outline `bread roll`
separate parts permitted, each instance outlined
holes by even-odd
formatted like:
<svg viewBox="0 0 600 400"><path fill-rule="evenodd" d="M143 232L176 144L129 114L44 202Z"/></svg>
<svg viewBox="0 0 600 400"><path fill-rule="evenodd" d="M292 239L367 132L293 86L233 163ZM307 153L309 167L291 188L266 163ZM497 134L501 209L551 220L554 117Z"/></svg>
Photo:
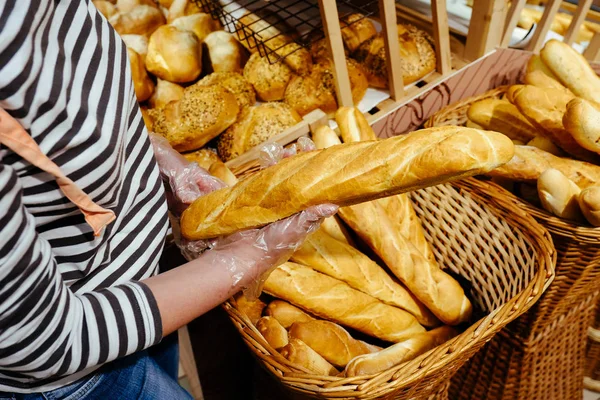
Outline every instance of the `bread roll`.
<svg viewBox="0 0 600 400"><path fill-rule="evenodd" d="M277 268L272 272L265 283L264 289L267 293L290 302L316 315L332 321L352 328L385 341L394 342L401 341L417 333L424 332L423 328L412 315L403 310L387 305L372 297L354 289L339 280L317 272L311 268L297 264L288 262Z"/></svg>
<svg viewBox="0 0 600 400"><path fill-rule="evenodd" d="M269 303L265 311L265 315L275 318L285 329L289 328L292 324L311 321L315 319L300 309L282 300L274 300Z"/></svg>
<svg viewBox="0 0 600 400"><path fill-rule="evenodd" d="M169 103L165 107L149 110L154 122L154 131L166 137L175 150L182 152L195 150L203 146L235 122L239 107L235 97L232 93L220 86L215 85L211 86L193 86L185 89L183 98L179 101Z"/></svg>
<svg viewBox="0 0 600 400"><path fill-rule="evenodd" d="M465 126L469 128L478 129L482 129L484 128L474 122L468 119L466 122Z"/></svg>
<svg viewBox="0 0 600 400"><path fill-rule="evenodd" d="M281 133L286 129L296 124L301 121L300 116L285 103L264 103L258 106L253 107L249 107L243 110L237 122L221 135L217 146L219 155L224 161L230 160L244 153L254 147Z"/></svg>
<svg viewBox="0 0 600 400"><path fill-rule="evenodd" d="M148 37L141 35L122 35L121 38L127 47L133 50L143 57L144 61L148 51Z"/></svg>
<svg viewBox="0 0 600 400"><path fill-rule="evenodd" d="M538 129L539 134L546 137L556 144L566 152L582 160L593 162L600 161L600 157L596 154L587 150L578 144L575 140L564 128L562 120L568 104L572 97L559 90L553 89L543 89L530 85L518 87L512 91L512 101L523 115Z"/></svg>
<svg viewBox="0 0 600 400"><path fill-rule="evenodd" d="M165 25L156 30L150 38L146 60L146 66L149 72L162 79L172 82L181 83L193 81L199 76L202 68L201 59L201 47L198 40L194 34L190 32L180 30L173 26Z"/></svg>
<svg viewBox="0 0 600 400"><path fill-rule="evenodd" d="M212 18L209 14L201 13L178 17L169 24L173 26L179 29L179 30L191 32L195 34L201 44L209 34L214 31L214 26Z"/></svg>
<svg viewBox="0 0 600 400"><path fill-rule="evenodd" d="M525 144L528 146L536 147L547 152L556 156L564 156L564 152L549 139L543 136L537 136Z"/></svg>
<svg viewBox="0 0 600 400"><path fill-rule="evenodd" d="M431 39L426 33L410 25L399 24L397 27L399 40L403 81L405 85L412 83L422 78L430 72L434 70L436 66L436 58ZM388 77L386 56L383 33L382 32L373 38L363 43L352 55L362 66L367 76L370 86L378 88L388 88Z"/></svg>
<svg viewBox="0 0 600 400"><path fill-rule="evenodd" d="M350 52L354 52L361 44L377 35L377 32L373 23L362 14L354 13L346 16L341 19L342 30L341 30L343 42L345 46Z"/></svg>
<svg viewBox="0 0 600 400"><path fill-rule="evenodd" d="M355 247L354 241L348 231L339 219L335 216L324 219L320 228L322 231L326 233L333 238L350 246Z"/></svg>
<svg viewBox="0 0 600 400"><path fill-rule="evenodd" d="M258 330L273 349L277 350L282 348L288 344L288 333L284 327L275 319L271 317L267 316L261 318L257 321L256 326Z"/></svg>
<svg viewBox="0 0 600 400"><path fill-rule="evenodd" d="M218 178L224 182L228 185L231 186L235 185L238 181L234 174L232 172L225 164L220 161L215 161L209 168L209 173L214 176Z"/></svg>
<svg viewBox="0 0 600 400"><path fill-rule="evenodd" d="M184 88L181 86L158 78L157 81L156 88L153 95L149 98L149 103L152 108L161 108L165 106L169 103L173 101L178 101L182 99L184 94Z"/></svg>
<svg viewBox="0 0 600 400"><path fill-rule="evenodd" d="M283 100L287 86L292 78L293 73L289 67L284 63L280 62L274 63L270 63L266 57L261 57L260 53L255 53L250 56L248 61L244 67L243 74L247 81L251 83L255 90L260 100L265 101L274 101Z"/></svg>
<svg viewBox="0 0 600 400"><path fill-rule="evenodd" d="M208 149L201 149L196 151L188 153L184 153L183 155L188 161L192 162L196 162L200 166L208 171L211 165L216 162L221 161L218 156L215 152Z"/></svg>
<svg viewBox="0 0 600 400"><path fill-rule="evenodd" d="M200 80L195 85L205 86L214 85L220 85L227 89L234 94L239 103L240 110L255 105L256 101L255 93L251 84L240 74L236 72L213 72Z"/></svg>
<svg viewBox="0 0 600 400"><path fill-rule="evenodd" d="M308 75L302 76L294 76L289 83L285 92L285 102L297 111L302 116L307 114L316 109L321 109L324 113L334 114L338 107L336 98L333 63L330 59L320 59L313 67ZM361 101L365 94L368 87L368 82L362 68L353 59L347 59L348 72L352 91L353 102L357 104Z"/></svg>
<svg viewBox="0 0 600 400"><path fill-rule="evenodd" d="M343 373L347 377L376 374L388 370L393 367L416 357L444 343L459 334L455 329L447 326L443 326L430 331L418 334L402 342L393 345L378 352L362 355L351 360L346 367Z"/></svg>
<svg viewBox="0 0 600 400"><path fill-rule="evenodd" d="M568 103L566 112L563 117L563 124L565 128L580 146L588 150L596 153L600 153L600 111L592 103L580 98L576 98Z"/></svg>
<svg viewBox="0 0 600 400"><path fill-rule="evenodd" d="M156 29L165 24L165 18L159 9L155 7L147 5L140 5L133 8L130 12L124 13L120 12L110 17L109 22L117 32L120 35L130 34L150 36Z"/></svg>
<svg viewBox="0 0 600 400"><path fill-rule="evenodd" d="M168 9L168 23L171 23L178 18L199 13L204 13L209 11L204 10L196 4L194 0L171 0ZM213 24L216 28L217 24L216 21L213 21Z"/></svg>
<svg viewBox="0 0 600 400"><path fill-rule="evenodd" d="M573 96L573 94L557 80L547 75L541 71L532 71L534 72L527 73L524 80L527 85L532 85L544 89L554 89L562 91L569 96Z"/></svg>
<svg viewBox="0 0 600 400"><path fill-rule="evenodd" d="M578 203L578 199L581 189L572 181L559 171L555 169L548 169L539 176L537 187L539 198L544 209L553 214L559 217L572 220L582 220L582 215Z"/></svg>
<svg viewBox="0 0 600 400"><path fill-rule="evenodd" d="M301 341L297 339L292 339L288 344L280 350L282 356L291 362L305 368L310 371L318 375L336 375L340 372L312 349Z"/></svg>
<svg viewBox="0 0 600 400"><path fill-rule="evenodd" d="M382 268L358 250L331 237L321 230L318 230L307 238L303 245L292 255L291 260L298 263L309 266L317 271L335 278L346 283L353 288L369 295L387 304L403 309L411 314L424 326L437 326L439 322L416 297L400 284L394 281Z"/></svg>
<svg viewBox="0 0 600 400"><path fill-rule="evenodd" d="M259 299L253 300L248 300L241 291L234 296L235 302L238 309L249 318L252 324L256 325L259 320L261 319L263 310L267 306L264 302Z"/></svg>
<svg viewBox="0 0 600 400"><path fill-rule="evenodd" d="M557 81L559 81L558 77L548 68L539 55L533 54L530 58L527 64L527 68L526 70L528 74L535 71L540 71Z"/></svg>
<svg viewBox="0 0 600 400"><path fill-rule="evenodd" d="M596 227L600 226L600 186L592 186L582 190L578 198L579 205L582 212L588 222L592 225Z"/></svg>
<svg viewBox="0 0 600 400"><path fill-rule="evenodd" d="M118 13L118 11L117 7L110 2L109 1L95 0L92 2L99 12L107 19L109 19L114 15Z"/></svg>
<svg viewBox="0 0 600 400"><path fill-rule="evenodd" d="M209 33L204 39L208 51L208 55L211 64L213 72L242 72L242 59L243 55L240 43L236 40L234 36L227 32L221 30Z"/></svg>
<svg viewBox="0 0 600 400"><path fill-rule="evenodd" d="M337 110L335 118L339 128L343 142L345 143L349 143L372 140L376 140L378 139L376 135L363 114L357 107L341 107Z"/></svg>
<svg viewBox="0 0 600 400"><path fill-rule="evenodd" d="M342 327L329 321L317 320L301 323L294 323L289 330L289 337L303 341L307 345L314 350L334 366L343 368L352 359L360 355L366 354L377 351L377 347L355 339Z"/></svg>
<svg viewBox="0 0 600 400"><path fill-rule="evenodd" d="M515 154L511 161L487 173L492 176L502 177L523 182L535 182L541 175L545 171L550 168L557 169L574 182L582 189L600 183L600 167L589 163L570 159L557 157L549 153L535 147L525 146L515 146Z"/></svg>
<svg viewBox="0 0 600 400"><path fill-rule="evenodd" d="M526 142L537 136L537 131L527 119L519 112L518 108L509 102L497 99L490 98L475 102L468 108L467 115L469 119L479 125L484 129L496 131L504 134L514 140L520 140Z"/></svg>
<svg viewBox="0 0 600 400"><path fill-rule="evenodd" d="M156 3L152 0L116 0L116 6L120 12L124 13L128 13L138 6L143 5L154 7L157 8Z"/></svg>
<svg viewBox="0 0 600 400"><path fill-rule="evenodd" d="M154 90L154 84L148 75L144 66L143 57L136 52L132 48L127 48L128 53L128 57L130 61L131 73L137 100L141 102L147 100L152 94Z"/></svg>
<svg viewBox="0 0 600 400"><path fill-rule="evenodd" d="M577 96L600 105L600 79L596 74L584 57L568 45L558 40L552 39L546 43L540 52L540 56L544 62L557 77L559 81Z"/></svg>
<svg viewBox="0 0 600 400"><path fill-rule="evenodd" d="M262 226L281 219L314 205L332 202L341 206L359 203L449 181L487 172L509 161L514 153L514 144L502 134L459 127L437 127L414 132L410 134L374 142L346 144L322 150L301 153L288 158L245 179L232 188L224 188L197 199L182 215L181 228L184 236L193 240L216 237L252 227Z"/></svg>

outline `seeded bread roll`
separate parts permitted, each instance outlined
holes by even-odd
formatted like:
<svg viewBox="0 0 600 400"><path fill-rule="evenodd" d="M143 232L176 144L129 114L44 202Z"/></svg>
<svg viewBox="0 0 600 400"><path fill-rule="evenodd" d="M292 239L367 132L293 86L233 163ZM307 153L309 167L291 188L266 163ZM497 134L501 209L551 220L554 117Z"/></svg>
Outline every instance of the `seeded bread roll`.
<svg viewBox="0 0 600 400"><path fill-rule="evenodd" d="M238 101L239 106L241 110L251 106L254 106L256 102L256 96L252 85L240 74L236 72L213 72L200 80L195 85L201 86L220 85L233 93Z"/></svg>
<svg viewBox="0 0 600 400"><path fill-rule="evenodd" d="M260 53L255 53L250 56L248 61L244 67L243 74L246 79L254 88L260 100L265 101L274 101L283 100L285 95L285 91L293 75L291 70L284 62L270 63L266 57L261 57Z"/></svg>
<svg viewBox="0 0 600 400"><path fill-rule="evenodd" d="M158 78L157 81L156 88L153 95L149 98L149 103L152 108L160 108L165 106L169 103L173 101L179 101L183 97L184 93L184 88L181 86Z"/></svg>
<svg viewBox="0 0 600 400"><path fill-rule="evenodd" d="M202 69L201 48L200 44L196 36L192 32L182 31L175 27L170 25L164 25L155 31L150 38L146 60L146 69L157 77L170 82L181 83L189 82L195 80L200 74Z"/></svg>

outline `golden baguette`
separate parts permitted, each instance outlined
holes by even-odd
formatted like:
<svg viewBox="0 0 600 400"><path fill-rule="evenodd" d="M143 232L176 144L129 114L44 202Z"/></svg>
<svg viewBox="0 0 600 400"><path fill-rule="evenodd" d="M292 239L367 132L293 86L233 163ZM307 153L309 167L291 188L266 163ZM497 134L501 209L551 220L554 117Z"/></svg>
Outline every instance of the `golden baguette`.
<svg viewBox="0 0 600 400"><path fill-rule="evenodd" d="M344 243L351 246L355 247L355 243L347 229L343 226L341 222L336 215L323 220L320 229L335 239Z"/></svg>
<svg viewBox="0 0 600 400"><path fill-rule="evenodd" d="M297 364L318 375L337 375L339 371L311 348L300 340L296 339L292 339L288 344L279 351L281 355L292 363Z"/></svg>
<svg viewBox="0 0 600 400"><path fill-rule="evenodd" d="M543 136L537 136L525 144L528 146L533 146L559 157L565 155L564 152L549 139Z"/></svg>
<svg viewBox="0 0 600 400"><path fill-rule="evenodd" d="M271 295L285 300L315 315L354 329L388 342L399 342L417 333L425 330L411 314L401 309L386 304L368 295L354 289L341 281L315 271L311 268L294 263L287 262L274 270L265 282L264 291Z"/></svg>
<svg viewBox="0 0 600 400"><path fill-rule="evenodd" d="M587 221L592 225L596 227L600 226L600 186L592 186L583 190L580 194L578 200L581 210Z"/></svg>
<svg viewBox="0 0 600 400"><path fill-rule="evenodd" d="M514 153L514 146L508 138L500 133L483 131L460 127L437 127L375 142L364 142L340 145L321 150L300 153L243 179L233 187L220 189L197 199L183 213L181 219L181 232L185 238L193 240L212 238L233 233L244 229L260 227L292 215L314 205L332 203L343 206L369 201L487 172L509 161Z"/></svg>
<svg viewBox="0 0 600 400"><path fill-rule="evenodd" d="M581 190L577 185L558 170L550 168L543 172L539 178L537 185L539 198L542 205L545 210L559 217L572 220L580 221L583 219L578 202L578 198Z"/></svg>
<svg viewBox="0 0 600 400"><path fill-rule="evenodd" d="M584 57L568 45L558 40L552 39L546 43L540 52L541 59L557 77L559 81L577 96L600 105L600 79L596 74Z"/></svg>
<svg viewBox="0 0 600 400"><path fill-rule="evenodd" d="M248 317L253 325L256 325L257 321L261 318L263 310L267 306L264 302L259 299L254 300L250 300L246 298L242 291L234 296L235 303L238 309Z"/></svg>
<svg viewBox="0 0 600 400"><path fill-rule="evenodd" d="M541 71L534 71L527 74L526 75L524 80L525 84L535 86L544 89L552 89L559 90L563 92L569 96L574 96L572 92L561 84L559 81L549 76Z"/></svg>
<svg viewBox="0 0 600 400"><path fill-rule="evenodd" d="M518 181L529 182L536 182L543 172L550 168L557 169L574 182L582 189L586 188L593 185L600 184L600 167L592 164L567 158L560 158L535 147L525 146L515 146L515 155L511 161L496 169L487 174L491 176L502 177Z"/></svg>
<svg viewBox="0 0 600 400"><path fill-rule="evenodd" d="M379 140L361 111L354 107L340 107L337 111L335 117L337 123L341 134L342 140L345 143L350 143L364 141L368 141Z"/></svg>
<svg viewBox="0 0 600 400"><path fill-rule="evenodd" d="M289 342L288 337L288 333L284 327L273 317L266 316L259 319L256 324L256 327L261 334L265 339L270 346L277 350L286 346Z"/></svg>
<svg viewBox="0 0 600 400"><path fill-rule="evenodd" d="M307 322L315 319L303 311L287 302L280 300L274 300L266 307L265 314L274 318L286 329L296 322Z"/></svg>
<svg viewBox="0 0 600 400"><path fill-rule="evenodd" d="M533 72L538 71L542 72L553 79L559 81L558 77L554 74L542 60L539 55L532 55L527 64L526 72L529 73Z"/></svg>
<svg viewBox="0 0 600 400"><path fill-rule="evenodd" d="M586 149L600 154L600 110L592 103L580 98L575 98L568 103L566 112L563 117L562 121L565 128L571 135L578 144Z"/></svg>
<svg viewBox="0 0 600 400"><path fill-rule="evenodd" d="M298 323L294 323L289 330L289 339L298 339L302 341L319 354L334 366L344 368L350 360L360 355L371 353L382 349L380 348L355 339L342 327L330 321L316 320L310 322Z"/></svg>
<svg viewBox="0 0 600 400"><path fill-rule="evenodd" d="M359 251L352 247L336 240L320 230L318 230L307 238L304 244L292 255L291 260L298 263L309 266L317 271L333 277L346 283L353 288L372 296L387 304L400 308L412 314L422 325L430 327L440 325L436 317L403 286L395 281L378 265Z"/></svg>
<svg viewBox="0 0 600 400"><path fill-rule="evenodd" d="M355 358L348 363L343 373L347 377L376 374L387 370L395 366L412 359L438 346L456 336L459 333L455 329L447 326L443 326L430 331L419 334L402 342L393 345L378 352L362 355Z"/></svg>
<svg viewBox="0 0 600 400"><path fill-rule="evenodd" d="M537 129L522 115L516 106L505 100L493 99L485 99L476 102L468 109L467 113L468 119L479 125L484 129L499 132L504 134L513 140L518 140L526 142L538 135Z"/></svg>

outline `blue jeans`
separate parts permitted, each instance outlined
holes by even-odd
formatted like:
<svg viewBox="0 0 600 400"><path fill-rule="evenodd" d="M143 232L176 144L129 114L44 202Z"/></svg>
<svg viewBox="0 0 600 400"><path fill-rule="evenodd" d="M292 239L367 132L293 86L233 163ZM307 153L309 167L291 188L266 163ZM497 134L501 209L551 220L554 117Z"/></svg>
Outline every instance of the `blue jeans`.
<svg viewBox="0 0 600 400"><path fill-rule="evenodd" d="M0 400L123 400L191 400L192 398L178 383L178 369L179 361L177 337L177 332L165 338L158 346L148 349L109 363L93 374L67 386L49 392L30 394L0 393Z"/></svg>

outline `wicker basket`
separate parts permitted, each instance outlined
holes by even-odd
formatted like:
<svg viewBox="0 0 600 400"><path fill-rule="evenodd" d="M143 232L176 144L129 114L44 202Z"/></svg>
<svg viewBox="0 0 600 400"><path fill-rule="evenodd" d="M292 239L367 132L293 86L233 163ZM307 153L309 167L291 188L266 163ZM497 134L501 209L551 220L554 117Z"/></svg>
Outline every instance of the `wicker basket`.
<svg viewBox="0 0 600 400"><path fill-rule="evenodd" d="M583 386L583 376L587 330L593 318L595 301L598 297L600 273L600 228L593 228L563 220L524 201L518 200L521 208L530 214L551 233L557 252L556 278L537 304L508 327L504 334L498 336L490 343L454 377L450 392L452 399L573 399L581 397ZM500 98L508 87L500 87L477 97L470 98L442 109L427 121L426 126L461 125L467 122L466 112L471 104L481 99L493 97ZM507 196L516 197L493 183L486 184Z"/></svg>
<svg viewBox="0 0 600 400"><path fill-rule="evenodd" d="M585 388L593 391L600 392L600 302L596 304L596 308L594 324L588 329L588 339L586 351L586 362L584 384Z"/></svg>
<svg viewBox="0 0 600 400"><path fill-rule="evenodd" d="M377 398L414 399L446 399L450 377L490 339L505 326L531 307L553 279L555 253L549 234L517 205L514 200L492 188L487 188L474 179L468 179L457 183L437 186L411 193L415 208L424 225L427 237L441 266L460 275L472 284L467 292L475 305L485 312L484 316L456 338L413 360L376 375L347 378L316 376L290 363L270 347L248 318L237 309L233 300L223 305L252 352L272 375L290 390L318 398L373 399Z"/></svg>

